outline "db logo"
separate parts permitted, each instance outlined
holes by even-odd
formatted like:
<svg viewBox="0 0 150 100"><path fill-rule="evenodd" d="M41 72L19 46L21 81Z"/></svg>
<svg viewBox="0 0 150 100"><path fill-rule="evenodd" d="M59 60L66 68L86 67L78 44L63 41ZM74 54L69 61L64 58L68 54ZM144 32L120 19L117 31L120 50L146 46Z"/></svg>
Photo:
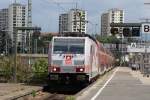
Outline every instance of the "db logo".
<svg viewBox="0 0 150 100"><path fill-rule="evenodd" d="M72 56L71 55L67 55L65 58L65 64L72 64Z"/></svg>

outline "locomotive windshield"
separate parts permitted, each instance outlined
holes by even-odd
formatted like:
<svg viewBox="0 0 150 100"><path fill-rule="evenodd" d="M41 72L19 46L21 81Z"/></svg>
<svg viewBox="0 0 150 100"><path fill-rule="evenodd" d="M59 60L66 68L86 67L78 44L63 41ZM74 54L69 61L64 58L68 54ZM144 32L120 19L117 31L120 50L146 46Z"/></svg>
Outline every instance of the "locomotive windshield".
<svg viewBox="0 0 150 100"><path fill-rule="evenodd" d="M65 39L67 40L63 39L61 40L55 39L54 42L54 46L53 53L56 54L64 54L68 53L77 54L84 54L84 42L82 38L82 41L80 40L75 39L77 40L71 40Z"/></svg>
<svg viewBox="0 0 150 100"><path fill-rule="evenodd" d="M69 48L69 52L79 54L84 54L84 46L80 45L71 45Z"/></svg>
<svg viewBox="0 0 150 100"><path fill-rule="evenodd" d="M67 46L57 45L55 45L54 48L54 52L55 54L64 53L68 51L68 50Z"/></svg>

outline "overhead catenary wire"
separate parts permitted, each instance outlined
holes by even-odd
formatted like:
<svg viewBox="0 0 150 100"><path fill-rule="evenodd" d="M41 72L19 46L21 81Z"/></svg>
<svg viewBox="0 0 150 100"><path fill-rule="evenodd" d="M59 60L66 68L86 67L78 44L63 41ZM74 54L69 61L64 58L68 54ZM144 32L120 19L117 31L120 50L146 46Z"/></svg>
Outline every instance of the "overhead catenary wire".
<svg viewBox="0 0 150 100"><path fill-rule="evenodd" d="M72 4L76 4L76 2L58 2L54 0L51 0L52 1L50 2L50 0L44 0L45 2L49 3L53 3L56 4L59 8L65 12L69 11L65 9L62 5L63 3L63 5L66 4L70 4L68 5Z"/></svg>

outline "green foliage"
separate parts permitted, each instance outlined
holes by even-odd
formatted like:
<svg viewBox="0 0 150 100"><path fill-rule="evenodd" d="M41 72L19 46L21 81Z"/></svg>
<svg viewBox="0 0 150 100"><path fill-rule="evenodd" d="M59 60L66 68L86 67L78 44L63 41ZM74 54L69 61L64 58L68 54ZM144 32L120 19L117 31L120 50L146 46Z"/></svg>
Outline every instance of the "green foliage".
<svg viewBox="0 0 150 100"><path fill-rule="evenodd" d="M46 41L51 41L53 36L50 34L41 38L43 39L41 40Z"/></svg>
<svg viewBox="0 0 150 100"><path fill-rule="evenodd" d="M71 96L68 96L64 99L67 100L75 100L75 97Z"/></svg>
<svg viewBox="0 0 150 100"><path fill-rule="evenodd" d="M32 79L31 80L32 83L37 83L35 84L41 83L45 83L47 78L48 67L48 63L47 59L40 59L36 61L32 67L33 75Z"/></svg>
<svg viewBox="0 0 150 100"><path fill-rule="evenodd" d="M96 35L96 39L101 42L104 43L119 43L121 41L119 39L114 36L104 36Z"/></svg>
<svg viewBox="0 0 150 100"><path fill-rule="evenodd" d="M2 73L5 79L6 81L7 79L7 83L9 81L13 81L12 78L14 77L12 77L14 65L14 60L13 56L7 56L9 57L6 56L0 59L0 64L1 68L0 69L3 73ZM28 79L29 75L29 69L30 71L32 70L28 67L27 66L29 65L26 65L21 62L19 56L17 59L17 66L16 71L17 81L20 82L24 82Z"/></svg>
<svg viewBox="0 0 150 100"><path fill-rule="evenodd" d="M36 62L35 63L32 68L33 70L33 72L42 72L40 73L45 72L47 72L48 63L46 59L40 59Z"/></svg>
<svg viewBox="0 0 150 100"><path fill-rule="evenodd" d="M12 60L11 61L12 57L8 57L2 56L4 57L0 57L0 73L2 77L3 75L4 80L6 81L10 81L12 74L13 61ZM1 79L3 77L0 78Z"/></svg>
<svg viewBox="0 0 150 100"><path fill-rule="evenodd" d="M47 78L47 68L48 64L47 59L40 59L36 61L33 65L34 66L31 66L29 67L28 63L24 62L23 63L21 59L18 55L17 60L17 65L16 72L17 78L17 82L32 82L32 80L38 81L37 80L39 81L37 82L45 82L45 78ZM3 56L5 57L0 57L0 75L4 77L0 77L0 81L9 82L14 81L12 80L13 78L12 74L13 72L14 64L14 60L13 56L8 56L10 57Z"/></svg>
<svg viewBox="0 0 150 100"><path fill-rule="evenodd" d="M36 91L34 90L32 90L32 96L35 97L36 95Z"/></svg>
<svg viewBox="0 0 150 100"><path fill-rule="evenodd" d="M1 68L0 69L7 72L10 72L12 67L13 61L10 59L13 57L8 58L10 57L1 57L0 62Z"/></svg>

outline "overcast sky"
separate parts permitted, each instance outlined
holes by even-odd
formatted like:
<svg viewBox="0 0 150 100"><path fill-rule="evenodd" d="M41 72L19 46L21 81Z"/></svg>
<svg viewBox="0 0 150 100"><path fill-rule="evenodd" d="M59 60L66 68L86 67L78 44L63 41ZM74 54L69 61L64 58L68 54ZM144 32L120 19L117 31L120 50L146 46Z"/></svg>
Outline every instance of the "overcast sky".
<svg viewBox="0 0 150 100"><path fill-rule="evenodd" d="M94 24L98 24L97 28L97 32L101 31L100 30L100 18L101 14L105 12L109 9L114 8L119 8L124 10L125 12L125 22L140 22L140 19L146 18L150 18L150 5L144 5L144 2L150 2L150 0L32 0L33 2L33 25L39 26L42 27L42 31L47 32L58 32L58 18L59 14L66 12L71 8L74 8L75 6L75 2L78 2L78 7L86 10L88 14L88 20ZM14 0L0 0L0 9L8 7ZM91 33L95 31L95 26L91 24L92 25L88 25L88 33ZM27 4L27 0L15 0L18 2L23 4Z"/></svg>

